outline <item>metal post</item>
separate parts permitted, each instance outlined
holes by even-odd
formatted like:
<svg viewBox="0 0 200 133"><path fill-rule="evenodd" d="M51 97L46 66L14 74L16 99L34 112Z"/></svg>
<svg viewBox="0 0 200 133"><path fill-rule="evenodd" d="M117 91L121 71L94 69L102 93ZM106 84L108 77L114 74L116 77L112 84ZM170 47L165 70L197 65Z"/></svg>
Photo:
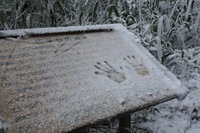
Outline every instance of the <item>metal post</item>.
<svg viewBox="0 0 200 133"><path fill-rule="evenodd" d="M131 115L125 115L127 116L120 117L119 120L119 126L118 133L130 133L131 123Z"/></svg>

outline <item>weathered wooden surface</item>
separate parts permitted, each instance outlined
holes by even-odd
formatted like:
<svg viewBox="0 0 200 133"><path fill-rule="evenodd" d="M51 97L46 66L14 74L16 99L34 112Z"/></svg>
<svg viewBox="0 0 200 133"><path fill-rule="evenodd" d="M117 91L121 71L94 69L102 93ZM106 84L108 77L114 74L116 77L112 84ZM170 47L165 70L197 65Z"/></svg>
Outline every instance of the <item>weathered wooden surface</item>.
<svg viewBox="0 0 200 133"><path fill-rule="evenodd" d="M69 131L99 122L112 117L129 112L133 112L149 106L164 102L172 99L181 97L185 93L185 89L177 79L154 59L141 45L136 42L137 38L120 25L108 25L114 30L106 32L81 33L75 34L72 33L68 34L30 37L18 39L9 38L1 39L0 44L0 123L3 129L10 133L49 132L54 132ZM9 32L6 33L19 33L15 31ZM39 34L40 30L33 31ZM51 28L51 33L55 30ZM0 32L2 36L4 32Z"/></svg>

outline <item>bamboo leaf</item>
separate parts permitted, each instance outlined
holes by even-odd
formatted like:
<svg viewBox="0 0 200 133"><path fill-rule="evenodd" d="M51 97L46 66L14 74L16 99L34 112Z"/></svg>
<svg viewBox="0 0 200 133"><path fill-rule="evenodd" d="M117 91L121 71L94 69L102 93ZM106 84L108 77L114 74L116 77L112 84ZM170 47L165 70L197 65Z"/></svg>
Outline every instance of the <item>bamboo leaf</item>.
<svg viewBox="0 0 200 133"><path fill-rule="evenodd" d="M81 26L82 22L83 12L81 12L79 16L79 23Z"/></svg>
<svg viewBox="0 0 200 133"><path fill-rule="evenodd" d="M200 11L198 11L198 12L195 23L194 25L195 25L194 31L197 35L198 33L198 29L200 22Z"/></svg>
<svg viewBox="0 0 200 133"><path fill-rule="evenodd" d="M29 13L26 18L26 24L27 28L31 28L31 14Z"/></svg>
<svg viewBox="0 0 200 133"><path fill-rule="evenodd" d="M96 14L97 10L97 9L99 2L97 1L94 7L92 14L92 22L95 22L97 19L97 12Z"/></svg>
<svg viewBox="0 0 200 133"><path fill-rule="evenodd" d="M116 5L112 4L108 7L108 18L111 19L112 19L112 13L114 12L117 17L119 17L120 16L117 9Z"/></svg>

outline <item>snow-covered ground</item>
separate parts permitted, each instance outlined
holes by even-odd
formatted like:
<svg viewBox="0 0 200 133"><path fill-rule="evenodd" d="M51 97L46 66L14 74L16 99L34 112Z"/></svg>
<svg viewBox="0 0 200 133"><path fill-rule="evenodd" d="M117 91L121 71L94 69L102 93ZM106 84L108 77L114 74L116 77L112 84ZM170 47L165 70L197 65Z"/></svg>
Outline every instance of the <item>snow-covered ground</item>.
<svg viewBox="0 0 200 133"><path fill-rule="evenodd" d="M173 100L156 106L149 109L138 112L133 115L133 121L135 121L135 125L133 126L139 127L142 129L148 129L148 131L150 131L154 133L199 133L200 131L200 110L199 112L200 106L200 90L198 89L190 92L186 98L182 101ZM137 120L138 116L140 116L140 121Z"/></svg>

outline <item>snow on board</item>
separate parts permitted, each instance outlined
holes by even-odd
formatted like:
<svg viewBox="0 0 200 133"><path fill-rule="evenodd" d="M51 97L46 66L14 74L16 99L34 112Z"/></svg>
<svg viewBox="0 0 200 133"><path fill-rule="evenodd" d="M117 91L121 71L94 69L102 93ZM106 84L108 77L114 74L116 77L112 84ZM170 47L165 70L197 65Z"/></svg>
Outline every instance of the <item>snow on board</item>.
<svg viewBox="0 0 200 133"><path fill-rule="evenodd" d="M176 77L163 66L146 50L141 45L135 35L119 24L111 25L84 26L76 27L67 27L51 28L29 29L4 31L0 31L0 68L0 123L3 130L13 133L34 132L67 132L101 122L110 118L133 112L173 99L183 99L186 95L187 90Z"/></svg>

